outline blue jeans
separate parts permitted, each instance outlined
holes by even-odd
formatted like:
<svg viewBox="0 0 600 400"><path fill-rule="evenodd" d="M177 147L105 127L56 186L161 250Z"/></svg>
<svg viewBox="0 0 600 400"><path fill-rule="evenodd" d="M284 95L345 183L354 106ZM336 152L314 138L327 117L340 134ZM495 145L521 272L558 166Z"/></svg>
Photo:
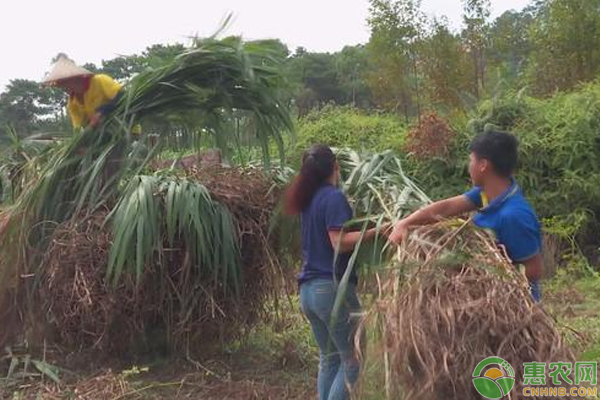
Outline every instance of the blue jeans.
<svg viewBox="0 0 600 400"><path fill-rule="evenodd" d="M338 285L331 280L323 279L315 279L300 284L300 298L302 310L310 322L314 334L320 349L320 361L318 379L319 400L346 400L350 398L349 389L357 381L359 373L359 362L355 352L354 339L359 320L360 304L357 297L355 285L349 284L345 294L345 300L337 315L332 316Z"/></svg>
<svg viewBox="0 0 600 400"><path fill-rule="evenodd" d="M530 292L532 297L536 303L542 302L541 301L542 295L542 291L540 282L536 280L535 281L531 281L529 282Z"/></svg>

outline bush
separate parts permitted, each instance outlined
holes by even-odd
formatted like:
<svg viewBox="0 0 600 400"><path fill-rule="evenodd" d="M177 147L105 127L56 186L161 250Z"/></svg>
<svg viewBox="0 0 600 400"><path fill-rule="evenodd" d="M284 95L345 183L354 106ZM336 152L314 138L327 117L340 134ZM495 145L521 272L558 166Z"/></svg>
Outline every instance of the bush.
<svg viewBox="0 0 600 400"><path fill-rule="evenodd" d="M381 152L387 150L393 150L400 151L406 131L405 127L396 116L381 114L368 114L352 108L328 106L320 110L311 113L297 122L297 140L289 153L293 162L297 162L304 150L314 144L324 144L329 146L350 148L357 151L367 150L371 152Z"/></svg>
<svg viewBox="0 0 600 400"><path fill-rule="evenodd" d="M428 117L426 126L416 125L408 137L405 126L395 117L388 115L371 115L349 108L328 107L310 114L298 122L298 141L288 153L295 164L303 150L314 143L323 143L331 146L374 151L389 149L406 152L411 151L403 160L406 173L434 200L462 193L469 188L470 184L467 168L468 162L468 144L476 134L492 128L510 131L520 140L520 164L516 177L541 219L555 217L568 222L573 215L580 216L574 234L588 258L596 259L598 251L600 222L597 217L600 213L600 82L580 87L577 91L557 94L548 99L537 99L513 92L485 101L468 117L463 114L450 115L448 123L440 117ZM414 145L430 140L435 130L428 130L429 125L444 127L444 131L454 132L450 141L441 145L440 151L422 151L415 155Z"/></svg>
<svg viewBox="0 0 600 400"><path fill-rule="evenodd" d="M490 114L484 122L494 124L511 131L520 139L521 159L518 178L539 213L543 216L569 215L577 212L592 216L600 211L600 88L598 84L584 86L575 92L559 94L547 100L538 100L527 97L520 99L511 98L500 101L500 104L511 104L520 110L517 116L511 119L497 112ZM496 109L506 110L506 106ZM582 230L588 225L583 223ZM592 223L592 217L587 222Z"/></svg>
<svg viewBox="0 0 600 400"><path fill-rule="evenodd" d="M447 120L441 117L435 112L428 112L421 117L416 125L411 128L406 139L405 150L419 158L424 158L439 157L446 158L449 154L450 148L455 132L451 129Z"/></svg>
<svg viewBox="0 0 600 400"><path fill-rule="evenodd" d="M593 243L597 244L600 239L598 232L599 224L596 216L600 214L600 82L580 87L576 92L558 94L551 98L540 100L518 94L510 93L503 97L481 103L469 123L457 120L451 124L458 133L453 142L447 162L438 158L410 159L408 170L410 175L416 177L423 188L434 198L460 193L468 186L469 179L467 171L467 146L473 136L491 127L510 131L516 135L520 142L520 165L516 177L541 218L556 216L565 217L576 214L587 216L576 232L583 245Z"/></svg>

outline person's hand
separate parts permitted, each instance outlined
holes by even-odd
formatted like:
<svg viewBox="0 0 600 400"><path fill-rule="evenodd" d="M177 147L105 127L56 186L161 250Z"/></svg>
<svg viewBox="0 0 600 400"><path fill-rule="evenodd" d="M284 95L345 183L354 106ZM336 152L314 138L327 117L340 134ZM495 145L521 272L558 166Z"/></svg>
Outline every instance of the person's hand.
<svg viewBox="0 0 600 400"><path fill-rule="evenodd" d="M376 231L378 235L382 235L388 237L390 236L394 227L393 223L389 222L383 224L377 228L374 228Z"/></svg>
<svg viewBox="0 0 600 400"><path fill-rule="evenodd" d="M95 129L100 123L102 118L102 114L98 112L97 111L92 117L90 121L90 126Z"/></svg>
<svg viewBox="0 0 600 400"><path fill-rule="evenodd" d="M408 225L402 220L395 225L390 235L389 236L389 241L397 245L398 245L407 237L409 232Z"/></svg>

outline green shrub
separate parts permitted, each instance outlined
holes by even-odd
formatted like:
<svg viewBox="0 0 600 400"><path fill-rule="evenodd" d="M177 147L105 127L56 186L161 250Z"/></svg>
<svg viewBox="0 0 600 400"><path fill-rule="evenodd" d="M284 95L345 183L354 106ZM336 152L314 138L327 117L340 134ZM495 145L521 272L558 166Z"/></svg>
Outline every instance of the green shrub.
<svg viewBox="0 0 600 400"><path fill-rule="evenodd" d="M320 110L311 113L297 122L297 141L292 147L289 155L293 163L297 163L303 151L314 144L323 144L335 147L344 147L359 151L381 152L387 150L400 151L406 131L405 127L396 116L383 114L367 114L353 108L328 106Z"/></svg>
<svg viewBox="0 0 600 400"><path fill-rule="evenodd" d="M518 178L539 213L544 217L560 215L565 216L576 213L582 213L591 217L600 211L600 85L595 84L582 87L577 91L570 93L562 93L546 100L538 100L527 97L522 98L511 96L499 102L505 106L496 108L505 112L491 113L485 122L494 124L511 131L518 137L521 143L521 160ZM594 222L592 217L588 219L581 229ZM511 118L507 118L505 114L510 114Z"/></svg>
<svg viewBox="0 0 600 400"><path fill-rule="evenodd" d="M450 116L449 125L456 134L449 146L448 154L432 157L415 157L406 153L402 163L408 175L434 200L464 192L470 185L468 173L468 144L476 134L492 128L510 131L518 137L520 142L520 164L516 177L541 218L555 217L567 222L576 214L578 220L573 233L583 247L598 249L600 223L597 217L600 213L600 82L583 86L571 93L560 93L548 99L537 99L513 92L482 102L471 115L455 114ZM327 107L297 121L297 141L287 152L293 165L298 165L301 152L312 144L318 143L361 150L380 151L388 149L402 152L407 129L395 116L368 114L349 108Z"/></svg>
<svg viewBox="0 0 600 400"><path fill-rule="evenodd" d="M585 243L596 243L600 240L598 219L593 216L600 215L600 83L585 85L570 93L560 93L548 99L536 99L517 93L509 93L502 97L482 102L468 124L461 120L453 121L451 125L458 132L448 158L443 160L435 158L420 160L410 159L407 170L433 199L459 193L467 188L469 179L466 167L468 143L474 135L492 127L510 131L518 137L520 142L520 163L517 178L539 215L543 218L557 216L564 218L575 214L585 216L585 220L578 226L578 239Z"/></svg>

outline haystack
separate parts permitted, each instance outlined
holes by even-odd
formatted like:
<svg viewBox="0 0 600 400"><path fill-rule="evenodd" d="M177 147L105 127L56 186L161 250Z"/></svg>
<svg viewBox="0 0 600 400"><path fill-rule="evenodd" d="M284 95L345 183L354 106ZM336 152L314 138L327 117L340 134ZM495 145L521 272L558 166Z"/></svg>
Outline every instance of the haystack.
<svg viewBox="0 0 600 400"><path fill-rule="evenodd" d="M398 398L401 392L405 399L482 399L473 386L473 370L483 360L492 356L500 357L511 364L516 374L516 385L508 399L519 399L522 392L523 362L542 362L573 361L573 355L563 341L553 318L547 314L542 305L535 304L528 293L526 280L507 260L490 235L467 225L443 223L435 226L419 228L403 244L398 253L399 266L386 281L376 308L372 314L381 318L387 367L387 390L389 398Z"/></svg>
<svg viewBox="0 0 600 400"><path fill-rule="evenodd" d="M136 282L135 276L127 275L116 286L106 278L112 235L111 225L106 222L107 212L96 212L93 217L81 221L71 220L56 228L45 261L46 265L40 293L43 312L54 332L56 341L69 348L83 348L101 350L106 354L128 355L173 349L205 353L222 340L229 340L238 336L259 315L265 297L273 294L274 280L279 274L275 243L268 238L269 216L276 204L277 196L271 189L271 180L260 171L215 167L206 170L195 168L184 172L187 178L206 187L213 200L225 206L233 216L237 229L241 255L242 280L239 298L225 292L220 281L215 281L210 273L197 279L193 274L202 274L202 268L190 268L185 246L182 242L170 247L164 252L164 259L157 259L147 266L142 281ZM200 299L197 303L189 304L183 299ZM196 297L185 295L191 292L202 294ZM169 245L165 237L165 248Z"/></svg>

